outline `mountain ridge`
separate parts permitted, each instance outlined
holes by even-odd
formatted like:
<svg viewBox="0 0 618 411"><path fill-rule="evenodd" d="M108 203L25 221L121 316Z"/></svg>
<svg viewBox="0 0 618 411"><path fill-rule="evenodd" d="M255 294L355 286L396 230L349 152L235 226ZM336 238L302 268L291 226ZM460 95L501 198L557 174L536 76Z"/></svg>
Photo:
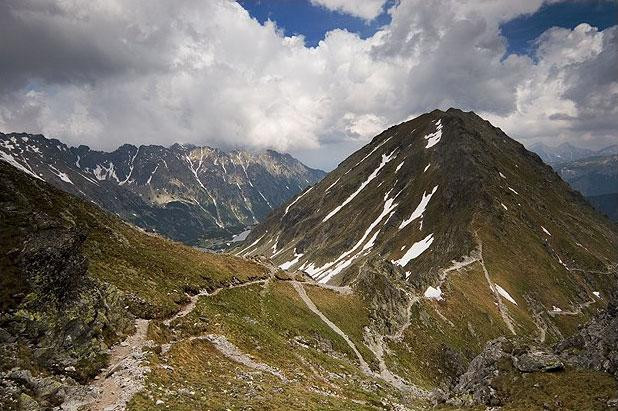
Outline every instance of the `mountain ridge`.
<svg viewBox="0 0 618 411"><path fill-rule="evenodd" d="M499 324L500 335L536 335L540 340L556 339L568 331L560 317L550 315L553 307L568 306L577 312L592 299L597 304L604 304L593 293L607 294L613 286L603 281L603 275L615 275L618 259L618 237L615 226L591 207L580 193L574 191L539 157L476 114L450 109L445 112L437 110L386 130L344 161L321 181L273 213L253 230L236 254L251 256L262 255L271 259L282 268L306 273L318 281L336 285L355 285L368 276L385 277L380 283L404 284L409 293L430 304L438 304L444 316L455 324L454 311L458 306L476 327L488 328L478 322L480 314ZM460 305L472 294L476 298L468 308ZM463 272L469 272L470 284L462 283ZM383 289L367 286L368 294ZM549 295L539 291L552 289Z"/></svg>
<svg viewBox="0 0 618 411"><path fill-rule="evenodd" d="M319 180L325 172L308 168L288 154L282 154L272 150L253 153L237 150L227 152L213 148L175 143L169 146L124 144L111 152L92 150L87 146L70 147L55 139L48 139L41 135L15 133L0 135L0 157L36 177L48 180L61 189L88 199L143 228L159 232L173 239L194 245L209 245L215 239L226 240L262 219L273 208L309 184Z"/></svg>

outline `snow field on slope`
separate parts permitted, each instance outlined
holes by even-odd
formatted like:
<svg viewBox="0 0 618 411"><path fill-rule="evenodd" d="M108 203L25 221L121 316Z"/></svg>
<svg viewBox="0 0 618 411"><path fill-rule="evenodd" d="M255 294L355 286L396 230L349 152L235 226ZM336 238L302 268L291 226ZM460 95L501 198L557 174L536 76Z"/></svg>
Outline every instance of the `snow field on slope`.
<svg viewBox="0 0 618 411"><path fill-rule="evenodd" d="M323 218L322 222L326 222L354 199L370 182L376 178L378 174L384 166L394 158L395 151L387 155L383 154L381 163L378 166L358 188L358 189L349 196L342 204L338 206L327 215Z"/></svg>
<svg viewBox="0 0 618 411"><path fill-rule="evenodd" d="M401 230L413 221L423 215L430 200L432 196L437 190L438 186L436 185L430 193L424 192L420 202L409 218L406 219L400 224L399 229Z"/></svg>

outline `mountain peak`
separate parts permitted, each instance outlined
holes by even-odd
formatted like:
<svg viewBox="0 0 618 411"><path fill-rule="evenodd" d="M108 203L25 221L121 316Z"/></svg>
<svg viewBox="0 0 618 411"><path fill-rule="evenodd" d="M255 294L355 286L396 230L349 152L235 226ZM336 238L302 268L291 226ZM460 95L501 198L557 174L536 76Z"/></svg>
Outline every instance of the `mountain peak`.
<svg viewBox="0 0 618 411"><path fill-rule="evenodd" d="M307 189L253 230L239 251L239 255L264 255L284 269L301 270L318 281L334 284L356 284L364 276L377 274L366 267L374 266L392 282L402 282L424 298L461 299L461 280L449 279L449 273L468 266L474 273L474 285L496 301L498 318L508 332L515 333L535 316L531 307L524 308L530 299L551 308L550 300L529 288L543 289L558 281L570 286L558 289L552 298L562 301L583 301L592 291L592 285L582 290L572 272L585 266L608 269L609 261L618 261L618 237L609 222L600 216L535 155L475 113L452 109L445 111L436 110L388 129L345 160L314 187ZM516 301L522 323L512 320L513 313L505 301ZM532 251L536 264L531 265L527 257Z"/></svg>
<svg viewBox="0 0 618 411"><path fill-rule="evenodd" d="M213 242L222 242L259 221L274 208L323 176L323 172L309 168L290 156L235 151L228 153L209 147L175 144L168 148L162 146L125 144L111 152L91 150L86 146L68 147L60 141L26 134L0 134L0 158L36 177L71 193L87 199L143 228L156 231L183 242L210 246Z"/></svg>

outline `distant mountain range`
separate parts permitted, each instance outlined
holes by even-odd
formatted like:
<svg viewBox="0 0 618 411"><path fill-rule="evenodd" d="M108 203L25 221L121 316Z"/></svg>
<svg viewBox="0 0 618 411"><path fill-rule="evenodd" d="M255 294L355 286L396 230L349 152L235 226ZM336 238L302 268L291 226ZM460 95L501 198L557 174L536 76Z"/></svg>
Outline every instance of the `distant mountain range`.
<svg viewBox="0 0 618 411"><path fill-rule="evenodd" d="M618 154L618 144L609 146L600 150L593 150L577 147L569 143L563 143L557 146L549 146L543 143L538 143L531 146L529 149L539 155L544 162L551 165L559 163L574 161L595 156L601 156Z"/></svg>
<svg viewBox="0 0 618 411"><path fill-rule="evenodd" d="M590 157L574 161L554 164L553 167L560 175L567 182L586 197L593 206L613 220L618 222L618 154Z"/></svg>
<svg viewBox="0 0 618 411"><path fill-rule="evenodd" d="M193 245L209 246L214 242L227 240L263 219L269 212L324 176L324 172L307 167L289 155L269 150L258 153L237 150L225 152L212 148L178 144L167 147L152 145L138 147L126 144L111 152L91 150L88 146L70 147L55 139L48 139L41 135L0 133L0 158L26 172L63 190L89 200L142 228L163 234L173 239Z"/></svg>
<svg viewBox="0 0 618 411"><path fill-rule="evenodd" d="M546 163L550 164L571 187L583 194L596 209L618 223L618 145L613 145L596 151L580 148L567 143L554 147L540 143L531 146L531 150L537 153Z"/></svg>

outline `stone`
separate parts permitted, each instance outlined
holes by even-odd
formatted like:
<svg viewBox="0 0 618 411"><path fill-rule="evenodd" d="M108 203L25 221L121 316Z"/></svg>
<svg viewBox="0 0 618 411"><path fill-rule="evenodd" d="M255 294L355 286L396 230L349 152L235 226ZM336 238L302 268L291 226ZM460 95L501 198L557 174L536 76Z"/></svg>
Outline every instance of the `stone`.
<svg viewBox="0 0 618 411"><path fill-rule="evenodd" d="M521 372L531 372L544 371L546 372L559 371L564 369L564 364L559 358L559 357L553 354L540 351L525 353L518 357L514 357L513 362L514 366Z"/></svg>

